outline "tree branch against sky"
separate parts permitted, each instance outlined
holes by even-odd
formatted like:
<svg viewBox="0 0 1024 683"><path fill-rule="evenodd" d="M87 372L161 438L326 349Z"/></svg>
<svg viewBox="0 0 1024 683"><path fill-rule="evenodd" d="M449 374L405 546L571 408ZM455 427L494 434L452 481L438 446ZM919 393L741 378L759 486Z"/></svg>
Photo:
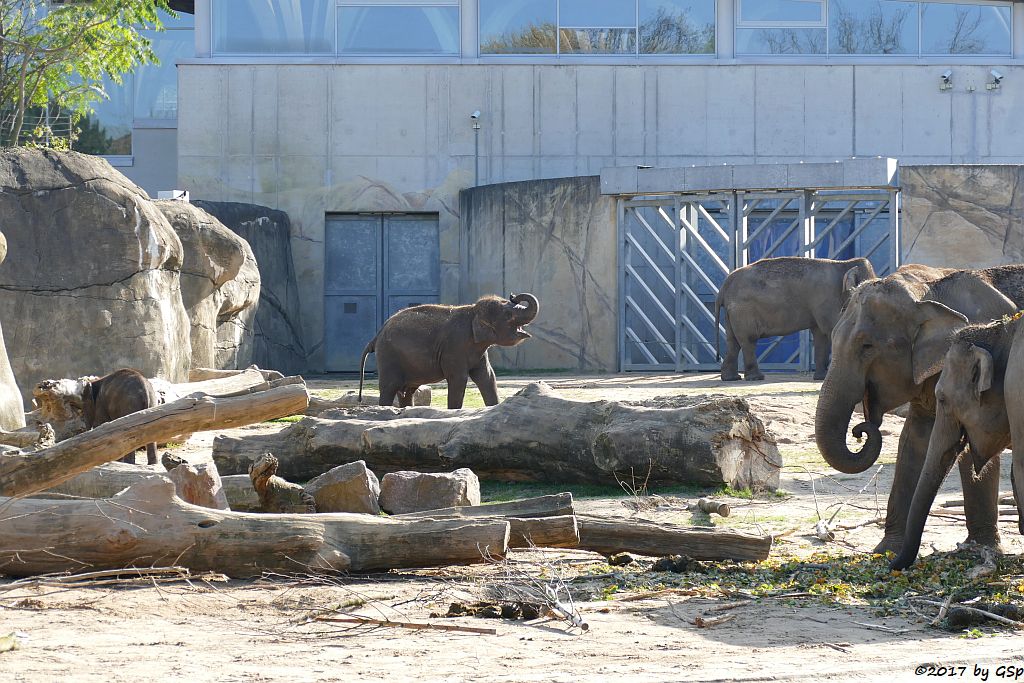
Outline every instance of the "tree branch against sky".
<svg viewBox="0 0 1024 683"><path fill-rule="evenodd" d="M50 7L45 0L0 0L0 145L19 145L27 111L53 103L76 118L92 112L92 104L107 97L103 87L105 77L120 84L126 74L139 65L158 61L143 30L162 30L159 14L161 10L173 16L166 0L80 0Z"/></svg>

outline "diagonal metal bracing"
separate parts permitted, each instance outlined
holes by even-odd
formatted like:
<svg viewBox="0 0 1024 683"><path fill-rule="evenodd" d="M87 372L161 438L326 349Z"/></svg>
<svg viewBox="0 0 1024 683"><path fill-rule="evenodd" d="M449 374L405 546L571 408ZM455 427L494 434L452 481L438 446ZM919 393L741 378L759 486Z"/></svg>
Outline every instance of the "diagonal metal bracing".
<svg viewBox="0 0 1024 683"><path fill-rule="evenodd" d="M793 221L783 233L764 253L763 257L768 257L777 256L776 252L780 246L784 243L798 226L802 223L803 219L800 216Z"/></svg>
<svg viewBox="0 0 1024 683"><path fill-rule="evenodd" d="M743 248L748 248L761 233L769 228L774 222L777 217L786 209L793 198L784 198L785 201L781 202L779 206L768 215L753 233L749 234L743 244Z"/></svg>
<svg viewBox="0 0 1024 683"><path fill-rule="evenodd" d="M656 231L646 220L640 212L632 212L632 214L645 229L647 233L670 259L675 260L675 253L661 238ZM632 234L627 235L636 245L636 241Z"/></svg>
<svg viewBox="0 0 1024 683"><path fill-rule="evenodd" d="M627 273L633 276L635 284L639 286L648 296L656 308L670 324L674 323L675 317L662 303L660 299L640 276L632 266L627 266Z"/></svg>
<svg viewBox="0 0 1024 683"><path fill-rule="evenodd" d="M669 289L674 293L675 287L671 280L664 274L661 267L649 255L632 235L627 235L627 240L630 245L659 277ZM627 267L632 267L632 264L627 264Z"/></svg>
<svg viewBox="0 0 1024 683"><path fill-rule="evenodd" d="M704 206L699 203L694 203L698 212L719 235L727 244L733 243L734 240L732 236L726 232L715 218L711 216Z"/></svg>
<svg viewBox="0 0 1024 683"><path fill-rule="evenodd" d="M840 252L847 246L853 242L861 233L863 233L886 205L887 204L883 203L876 207L863 221L859 227L855 229L847 239L842 242L836 250L836 253ZM889 235L887 233L884 239L888 239Z"/></svg>
<svg viewBox="0 0 1024 683"><path fill-rule="evenodd" d="M648 328L648 331L654 336L656 341L663 346L667 352L674 356L674 345L669 343L667 339L662 334L651 320L644 312L632 296L627 296L627 302L634 312L645 324Z"/></svg>
<svg viewBox="0 0 1024 683"><path fill-rule="evenodd" d="M636 333L628 325L625 329L626 336L635 343L637 348L641 351L648 360L650 365L654 366L661 365L657 359L647 348L648 342L642 341Z"/></svg>

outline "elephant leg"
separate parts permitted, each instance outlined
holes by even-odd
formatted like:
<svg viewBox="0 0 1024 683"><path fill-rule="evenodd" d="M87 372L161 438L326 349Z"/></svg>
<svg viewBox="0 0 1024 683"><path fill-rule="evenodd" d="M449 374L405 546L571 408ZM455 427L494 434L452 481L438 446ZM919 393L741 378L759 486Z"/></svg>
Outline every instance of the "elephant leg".
<svg viewBox="0 0 1024 683"><path fill-rule="evenodd" d="M155 465L158 463L157 448L157 443L150 443L146 445L147 459L147 463L150 465Z"/></svg>
<svg viewBox="0 0 1024 683"><path fill-rule="evenodd" d="M400 390L400 387L390 384L380 383L380 393L378 405L383 406L392 406Z"/></svg>
<svg viewBox="0 0 1024 683"><path fill-rule="evenodd" d="M404 388L397 393L400 407L404 408L412 406L415 388Z"/></svg>
<svg viewBox="0 0 1024 683"><path fill-rule="evenodd" d="M814 351L815 368L813 378L816 380L823 380L827 374L827 370L830 359L831 344L830 335L816 328L812 330Z"/></svg>
<svg viewBox="0 0 1024 683"><path fill-rule="evenodd" d="M1019 450L1015 448L1013 454L1011 473L1011 481L1016 505L1018 512L1018 524L1020 533L1024 535L1024 448Z"/></svg>
<svg viewBox="0 0 1024 683"><path fill-rule="evenodd" d="M726 351L721 364L721 379L724 381L736 381L741 379L738 369L738 358L740 351L740 345L736 338L729 318L728 311L726 311L725 322L725 329Z"/></svg>
<svg viewBox="0 0 1024 683"><path fill-rule="evenodd" d="M759 368L757 356L756 345L758 338L754 336L744 336L740 342L744 357L744 380L751 381L763 380L765 377Z"/></svg>
<svg viewBox="0 0 1024 683"><path fill-rule="evenodd" d="M959 465L964 494L964 504L968 535L967 541L990 547L1001 552L1001 546L998 526L999 456L995 455L983 469L981 475L975 478L971 457L961 457Z"/></svg>
<svg viewBox="0 0 1024 683"><path fill-rule="evenodd" d="M447 376L448 393L447 402L448 409L458 409L463 407L463 405L468 379L466 373L454 373Z"/></svg>
<svg viewBox="0 0 1024 683"><path fill-rule="evenodd" d="M927 452L929 440L935 417L927 414L915 413L916 409L912 403L910 415L906 421L900 437L893 481L888 500L884 536L874 549L875 553L893 552L898 554L902 549L910 508Z"/></svg>
<svg viewBox="0 0 1024 683"><path fill-rule="evenodd" d="M486 356L484 362L479 366L470 370L469 375L478 388L486 406L492 406L498 404L498 398L495 374Z"/></svg>

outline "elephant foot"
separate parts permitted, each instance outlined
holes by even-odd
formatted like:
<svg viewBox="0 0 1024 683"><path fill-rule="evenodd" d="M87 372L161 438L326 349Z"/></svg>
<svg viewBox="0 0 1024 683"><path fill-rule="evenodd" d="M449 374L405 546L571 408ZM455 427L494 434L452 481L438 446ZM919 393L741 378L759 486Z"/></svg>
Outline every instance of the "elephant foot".
<svg viewBox="0 0 1024 683"><path fill-rule="evenodd" d="M826 377L827 373L825 372L820 373L816 372L813 375L813 379L816 380L824 380Z"/></svg>
<svg viewBox="0 0 1024 683"><path fill-rule="evenodd" d="M724 372L721 376L721 381L739 381L741 378L738 373L730 374L724 374Z"/></svg>
<svg viewBox="0 0 1024 683"><path fill-rule="evenodd" d="M998 530L993 533L989 533L969 535L965 542L958 544L958 550L976 551L984 553L989 552L993 552L997 554L1003 554L1003 550Z"/></svg>
<svg viewBox="0 0 1024 683"><path fill-rule="evenodd" d="M894 535L886 535L875 547L872 552L876 554L881 554L883 555L888 552L891 552L898 555L901 551L903 546L903 539Z"/></svg>
<svg viewBox="0 0 1024 683"><path fill-rule="evenodd" d="M749 373L745 374L744 379L747 381L760 381L765 379L765 375L759 372L757 373Z"/></svg>

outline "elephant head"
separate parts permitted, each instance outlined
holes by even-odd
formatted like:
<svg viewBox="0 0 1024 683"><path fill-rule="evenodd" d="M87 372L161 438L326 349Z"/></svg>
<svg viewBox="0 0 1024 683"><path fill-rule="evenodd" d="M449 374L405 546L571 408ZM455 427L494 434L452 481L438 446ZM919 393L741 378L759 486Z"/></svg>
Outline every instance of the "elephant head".
<svg viewBox="0 0 1024 683"><path fill-rule="evenodd" d="M824 458L833 468L845 473L861 473L876 461L882 446L880 427L885 413L914 398L922 391L922 384L940 370L950 333L967 325L967 317L937 301L921 301L899 278L892 277L866 282L855 289L832 334L832 361L820 391L815 418L815 434L818 447ZM867 436L867 441L859 452L851 451L847 443L846 433L857 402L862 402L865 419L854 427L852 432L855 437Z"/></svg>
<svg viewBox="0 0 1024 683"><path fill-rule="evenodd" d="M539 309L539 302L532 294L524 293L522 294L510 294L508 301L495 296L483 297L474 304L474 313L472 321L473 338L476 343L489 345L515 346L532 336L521 328L532 322L537 316Z"/></svg>
<svg viewBox="0 0 1024 683"><path fill-rule="evenodd" d="M1005 408L1002 375L1012 334L1006 334L1003 323L985 326L973 326L958 334L946 354L941 374L935 386L936 414L925 460L910 507L902 550L892 563L893 569L903 569L911 565L918 554L923 529L930 509L940 487L966 442L976 475L996 456L1006 448L1010 441L1010 428Z"/></svg>

